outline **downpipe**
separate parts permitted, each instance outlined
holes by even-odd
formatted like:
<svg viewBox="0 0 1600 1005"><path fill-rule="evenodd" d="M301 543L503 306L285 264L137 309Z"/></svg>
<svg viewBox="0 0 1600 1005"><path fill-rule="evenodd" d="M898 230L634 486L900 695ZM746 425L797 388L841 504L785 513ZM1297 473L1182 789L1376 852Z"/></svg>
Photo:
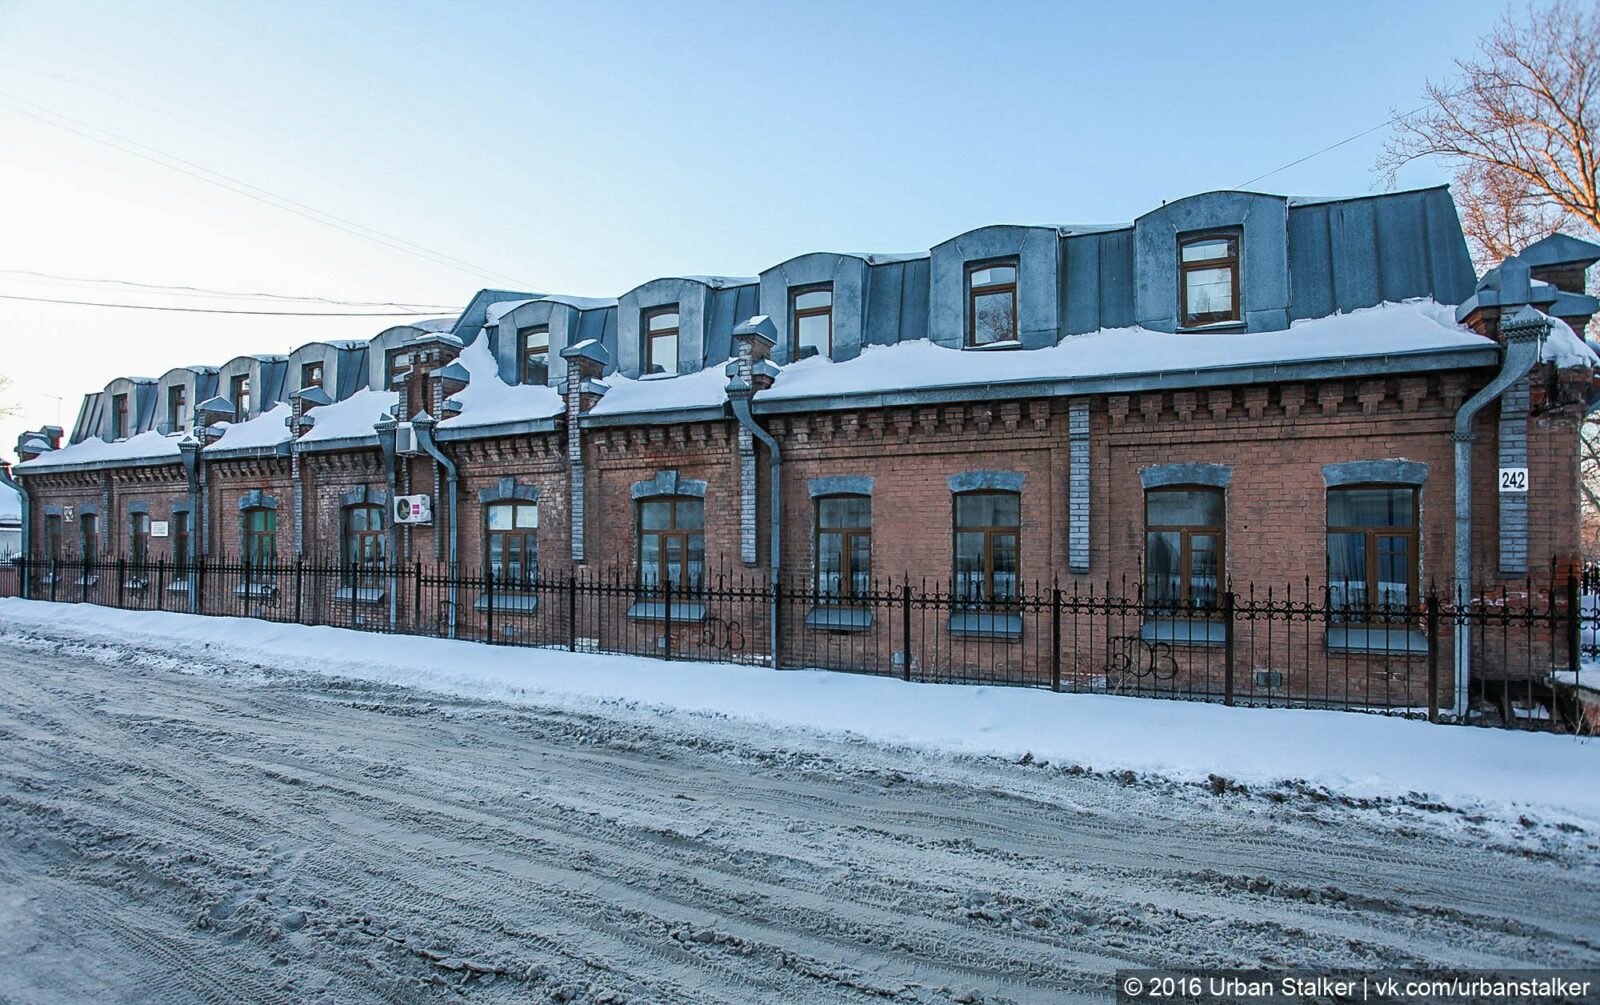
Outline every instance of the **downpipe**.
<svg viewBox="0 0 1600 1005"><path fill-rule="evenodd" d="M781 542L781 453L777 441L753 417L750 396L746 395L730 395L730 403L738 422L768 449L769 499L769 580L771 608L769 615L769 651L772 655L773 669L780 669L779 636L779 594Z"/></svg>
<svg viewBox="0 0 1600 1005"><path fill-rule="evenodd" d="M1454 714L1458 722L1466 719L1470 675L1470 623L1464 613L1471 595L1472 517L1472 447L1475 440L1472 423L1479 412L1529 373L1539 359L1542 338L1548 329L1548 323L1540 313L1536 320L1519 312L1501 323L1501 332L1507 346L1500 370L1490 382L1461 406L1455 416L1452 436L1454 451L1454 492L1455 526L1453 583L1457 612L1453 628Z"/></svg>
<svg viewBox="0 0 1600 1005"><path fill-rule="evenodd" d="M398 600L396 595L399 555L396 529L393 517L397 486L397 437L398 423L391 417L383 417L375 426L386 477L388 508L384 523L386 539L385 548L389 557L388 588L388 617L390 630L394 631L397 625Z"/></svg>
<svg viewBox="0 0 1600 1005"><path fill-rule="evenodd" d="M458 607L457 598L458 534L457 497L458 474L456 464L444 454L435 442L433 437L435 419L419 417L413 420L417 440L422 449L444 468L446 475L448 518L447 564L449 572L447 592L448 626L448 637L454 639L457 635Z"/></svg>

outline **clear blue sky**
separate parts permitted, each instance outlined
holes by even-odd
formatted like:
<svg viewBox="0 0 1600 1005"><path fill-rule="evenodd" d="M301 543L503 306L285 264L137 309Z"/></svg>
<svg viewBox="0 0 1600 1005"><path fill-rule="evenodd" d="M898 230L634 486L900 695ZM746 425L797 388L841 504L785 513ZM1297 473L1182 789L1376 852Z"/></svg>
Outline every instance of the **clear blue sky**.
<svg viewBox="0 0 1600 1005"><path fill-rule="evenodd" d="M124 3L0 0L0 91L547 291L613 296L655 276L690 273L748 274L807 250L914 251L981 223L1126 221L1167 199L1237 184L1415 106L1424 79L1444 76L1504 7L1468 2L1038 4L906 3ZM360 299L455 304L499 279L448 269L267 207L25 117L0 100L0 187L7 205L0 268ZM121 374L158 375L170 366L288 348L319 337L367 337L389 322L369 319L234 319L0 302L20 418L0 424L0 452L8 453L22 427L73 415L80 395ZM1356 194L1374 189L1381 131L1251 186L1294 194ZM115 300L88 288L41 285L0 274L0 292ZM1416 165L1400 177L1407 187L1446 180L1438 166Z"/></svg>

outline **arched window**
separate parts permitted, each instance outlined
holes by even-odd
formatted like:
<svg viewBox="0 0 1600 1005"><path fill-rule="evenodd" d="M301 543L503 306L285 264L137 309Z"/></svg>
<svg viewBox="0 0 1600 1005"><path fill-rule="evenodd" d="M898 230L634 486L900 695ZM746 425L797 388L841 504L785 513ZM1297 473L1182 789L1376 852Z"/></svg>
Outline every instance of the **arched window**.
<svg viewBox="0 0 1600 1005"><path fill-rule="evenodd" d="M97 513L80 513L79 517L81 544L81 556L86 560L92 560L98 556L99 547Z"/></svg>
<svg viewBox="0 0 1600 1005"><path fill-rule="evenodd" d="M679 338L680 322L678 304L644 311L641 326L644 332L645 346L645 364L643 369L645 373L677 373L679 361Z"/></svg>
<svg viewBox="0 0 1600 1005"><path fill-rule="evenodd" d="M134 570L142 570L148 562L150 531L150 518L148 513L140 512L129 513L129 560Z"/></svg>
<svg viewBox="0 0 1600 1005"><path fill-rule="evenodd" d="M1008 491L970 491L954 496L954 584L956 602L973 607L1008 606L1017 599L1019 587L1020 537L1020 493Z"/></svg>
<svg viewBox="0 0 1600 1005"><path fill-rule="evenodd" d="M1239 247L1237 237L1213 235L1187 238L1180 242L1179 253L1181 328L1240 321Z"/></svg>
<svg viewBox="0 0 1600 1005"><path fill-rule="evenodd" d="M968 265L967 271L967 345L978 346L1018 340L1017 309L1017 265L1013 262Z"/></svg>
<svg viewBox="0 0 1600 1005"><path fill-rule="evenodd" d="M1148 490L1145 497L1146 539L1146 604L1159 609L1212 609L1217 606L1222 585L1226 582L1224 572L1225 499L1223 489L1197 486L1165 486Z"/></svg>
<svg viewBox="0 0 1600 1005"><path fill-rule="evenodd" d="M345 507L342 514L342 567L345 586L369 588L380 586L386 565L386 535L384 529L384 508L378 505L358 504Z"/></svg>
<svg viewBox="0 0 1600 1005"><path fill-rule="evenodd" d="M639 552L638 572L641 586L652 593L659 588L664 580L669 581L674 595L680 596L698 592L704 583L704 499L690 496L658 496L639 500L637 509Z"/></svg>
<svg viewBox="0 0 1600 1005"><path fill-rule="evenodd" d="M1417 522L1418 490L1413 486L1379 485L1356 485L1328 489L1327 539L1329 604L1339 620L1356 623L1382 624L1404 616L1418 589Z"/></svg>
<svg viewBox="0 0 1600 1005"><path fill-rule="evenodd" d="M276 509L262 507L252 507L242 511L243 555L248 564L259 566L276 562Z"/></svg>
<svg viewBox="0 0 1600 1005"><path fill-rule="evenodd" d="M538 504L530 501L509 501L490 504L485 509L486 569L498 587L509 589L530 587L537 575L537 548Z"/></svg>
<svg viewBox="0 0 1600 1005"><path fill-rule="evenodd" d="M192 558L191 548L189 511L174 511L171 516L172 558L179 570L185 570Z"/></svg>
<svg viewBox="0 0 1600 1005"><path fill-rule="evenodd" d="M871 497L862 495L836 495L817 498L816 535L815 550L816 558L817 592L821 598L842 601L867 593L871 588L872 518Z"/></svg>
<svg viewBox="0 0 1600 1005"><path fill-rule="evenodd" d="M63 560L62 545L63 540L62 529L62 517L58 514L48 514L45 521L45 559L53 563L58 563Z"/></svg>

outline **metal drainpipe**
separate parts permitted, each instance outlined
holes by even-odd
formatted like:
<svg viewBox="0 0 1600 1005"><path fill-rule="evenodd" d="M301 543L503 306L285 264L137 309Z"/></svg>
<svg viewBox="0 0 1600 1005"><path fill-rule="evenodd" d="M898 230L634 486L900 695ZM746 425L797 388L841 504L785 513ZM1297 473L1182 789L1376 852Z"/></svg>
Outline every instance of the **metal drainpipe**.
<svg viewBox="0 0 1600 1005"><path fill-rule="evenodd" d="M774 669L779 669L779 624L778 587L780 575L781 535L781 455L778 443L753 417L749 394L730 394L730 403L738 422L768 448L769 494L769 556L771 596L772 605L769 617L769 651L772 655Z"/></svg>
<svg viewBox="0 0 1600 1005"><path fill-rule="evenodd" d="M1473 419L1487 405L1528 374L1539 359L1541 340L1548 328L1548 322L1541 313L1534 317L1520 311L1501 322L1501 332L1507 347L1500 370L1493 380L1465 403L1456 413L1453 432L1455 481L1454 486L1455 523L1454 590L1458 605L1469 599L1471 587L1472 519L1471 515ZM1459 721L1465 718L1470 670L1470 625L1465 617L1458 616L1453 630L1454 714Z"/></svg>
<svg viewBox="0 0 1600 1005"><path fill-rule="evenodd" d="M438 447L433 438L434 419L413 419L418 442L446 471L446 491L448 498L448 547L447 562L449 571L448 600L448 636L455 639L457 630L457 560L458 542L457 487L458 474L456 466Z"/></svg>
<svg viewBox="0 0 1600 1005"><path fill-rule="evenodd" d="M398 556L396 545L396 530L393 517L397 486L396 440L398 424L392 417L385 417L374 425L385 471L387 489L388 513L384 522L386 538L386 553L390 557L388 579L388 614L390 627L392 631L397 623L396 571Z"/></svg>
<svg viewBox="0 0 1600 1005"><path fill-rule="evenodd" d="M187 601L191 614L197 609L198 599L196 595L196 573L193 559L204 551L195 551L195 541L200 541L203 547L203 533L200 526L203 522L200 503L201 495L199 475L201 444L196 440L191 446L180 441L180 456L185 470L187 492L189 500L190 540L191 555L186 576L186 587Z"/></svg>

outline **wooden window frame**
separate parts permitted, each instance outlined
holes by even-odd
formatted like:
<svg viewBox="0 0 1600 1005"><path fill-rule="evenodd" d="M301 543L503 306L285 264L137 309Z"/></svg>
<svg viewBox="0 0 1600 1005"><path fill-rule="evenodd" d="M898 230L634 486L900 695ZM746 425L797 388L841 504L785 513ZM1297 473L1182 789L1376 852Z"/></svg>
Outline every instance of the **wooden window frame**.
<svg viewBox="0 0 1600 1005"><path fill-rule="evenodd" d="M191 529L188 511L177 511L170 514L172 549L172 558L175 568L185 569L191 560L190 551L190 541Z"/></svg>
<svg viewBox="0 0 1600 1005"><path fill-rule="evenodd" d="M484 576L493 580L496 589L517 590L531 589L537 578L538 556L538 503L532 500L520 499L506 499L484 504L482 513L484 552ZM509 552L509 545L515 540L521 560L521 576L515 580L503 573L494 573L494 541L499 541L502 566ZM491 513L501 506L510 510L512 526L508 529L491 529ZM531 528L517 528L516 523L516 507L526 506L535 508L535 526Z"/></svg>
<svg viewBox="0 0 1600 1005"><path fill-rule="evenodd" d="M387 560L388 533L385 524L385 507L372 503L358 503L343 507L340 516L340 543L341 577L345 585L353 588L380 585L388 567ZM365 529L357 530L352 527L352 518L358 510L368 514L368 523ZM369 541L375 541L376 560L365 560L358 557L367 553L365 545ZM373 528L371 516L374 512L377 516L376 529Z"/></svg>
<svg viewBox="0 0 1600 1005"><path fill-rule="evenodd" d="M952 602L956 607L972 610L1014 610L1019 607L1022 590L1022 503L1021 492L1007 489L978 489L953 494L951 509L952 583ZM1017 501L1018 518L1015 525L962 526L959 522L959 500L979 496L1014 497ZM959 536L963 533L982 533L983 574L984 600L976 601L959 597L956 592L959 587ZM1012 596L1005 600L995 600L994 575L995 539L1008 534L1016 537L1016 586Z"/></svg>
<svg viewBox="0 0 1600 1005"><path fill-rule="evenodd" d="M235 374L230 378L229 391L234 410L232 419L236 423L243 422L248 418L251 404L250 397L252 391L250 374Z"/></svg>
<svg viewBox="0 0 1600 1005"><path fill-rule="evenodd" d="M127 393L120 393L112 396L112 440L126 439L129 435L129 406Z"/></svg>
<svg viewBox="0 0 1600 1005"><path fill-rule="evenodd" d="M403 346L390 348L385 354L385 369L384 376L385 390L398 390L411 371L410 350ZM407 364L404 370L396 371L394 362L402 355L407 357Z"/></svg>
<svg viewBox="0 0 1600 1005"><path fill-rule="evenodd" d="M140 512L129 513L128 538L129 544L128 555L130 566L135 569L142 569L148 564L150 537L150 517L148 513Z"/></svg>
<svg viewBox="0 0 1600 1005"><path fill-rule="evenodd" d="M1177 249L1179 308L1179 327L1185 329L1242 323L1241 300L1241 235L1225 232L1187 235L1179 239ZM1190 312L1188 276L1191 272L1214 270L1227 267L1231 276L1231 308L1229 317L1198 321ZM1221 258L1186 263L1183 256L1184 249L1190 245L1210 242L1226 240L1231 253Z"/></svg>
<svg viewBox="0 0 1600 1005"><path fill-rule="evenodd" d="M1342 620L1343 624L1359 627L1382 627L1393 624L1398 614L1404 620L1418 600L1420 569L1420 487L1416 485L1378 482L1343 485L1327 490L1326 511L1331 513L1332 496L1338 492L1363 489L1402 490L1411 493L1411 517L1409 526L1335 525L1326 519L1325 556L1325 582L1331 586L1333 580L1332 565L1333 553L1326 540L1334 534L1362 535L1364 539L1364 583L1367 602L1357 619ZM1375 604L1381 579L1378 543L1379 537L1399 537L1407 539L1406 606L1387 613L1381 603ZM1335 616L1329 603L1330 622Z"/></svg>
<svg viewBox="0 0 1600 1005"><path fill-rule="evenodd" d="M670 579L668 539L679 540L680 568L679 583L674 585L674 597L696 596L704 589L703 574L701 583L686 583L690 551L689 545L692 538L699 537L701 546L701 561L704 566L704 501L702 497L679 494L653 496L637 499L635 507L635 527L637 547L636 575L641 589L654 596L660 589L660 583L645 584L643 577L645 547L644 536L649 534L657 537L657 568L661 570L663 577ZM670 528L644 529L643 524L644 505L658 502L669 502ZM679 505L685 502L699 502L702 507L701 527L697 528L679 528Z"/></svg>
<svg viewBox="0 0 1600 1005"><path fill-rule="evenodd" d="M872 496L855 493L836 493L815 498L813 552L816 557L814 587L819 598L847 604L859 597L853 586L853 581L856 570L852 563L852 541L864 537L867 542L867 579L871 581L872 551L872 517L870 507ZM822 522L822 507L824 502L839 499L865 499L869 505L867 523L863 526L824 526ZM825 591L822 585L822 538L824 534L837 534L840 539L840 589L835 592Z"/></svg>
<svg viewBox="0 0 1600 1005"><path fill-rule="evenodd" d="M50 562L59 563L63 560L64 524L62 516L58 514L47 514L45 520L45 559Z"/></svg>
<svg viewBox="0 0 1600 1005"><path fill-rule="evenodd" d="M81 556L85 561L92 561L99 550L99 532L98 515L93 513L82 513L78 515Z"/></svg>
<svg viewBox="0 0 1600 1005"><path fill-rule="evenodd" d="M1215 536L1217 544L1217 586L1218 604L1226 588L1226 545L1227 495L1224 489L1208 485L1167 485L1145 490L1145 541L1146 575L1149 576L1149 536L1154 533L1178 533L1180 537L1179 570L1179 609L1209 611L1218 608L1193 605L1191 597L1192 569L1192 536ZM1216 495L1220 502L1221 523L1217 525L1195 524L1150 524L1148 514L1149 497L1156 493L1202 492Z"/></svg>
<svg viewBox="0 0 1600 1005"><path fill-rule="evenodd" d="M973 278L976 273L991 268L1010 267L1015 278L1020 274L1020 263L1014 257L966 263L964 273L966 308L966 330L964 344L969 348L981 348L992 345L1001 345L1020 340L1018 283L1017 278L1008 283L994 283L974 288ZM1010 295L1012 339L979 344L976 340L976 305L978 296L990 296L1005 292Z"/></svg>
<svg viewBox="0 0 1600 1005"><path fill-rule="evenodd" d="M176 432L182 428L183 420L182 416L187 406L187 386L182 384L176 384L168 387L167 406L169 432Z"/></svg>
<svg viewBox="0 0 1600 1005"><path fill-rule="evenodd" d="M256 568L276 563L277 555L277 531L276 510L269 507L250 507L241 511L241 559ZM258 530L251 527L251 518L257 514L262 515L264 525L270 517L271 527Z"/></svg>
<svg viewBox="0 0 1600 1005"><path fill-rule="evenodd" d="M532 384L548 385L550 352L550 325L538 325L517 330L518 374L520 383L525 385ZM545 374L544 381L530 381L529 366L528 339L531 335L543 335L545 340L543 353Z"/></svg>
<svg viewBox="0 0 1600 1005"><path fill-rule="evenodd" d="M833 284L829 282L792 287L789 292L790 345L790 360L799 360L801 347L799 336L799 322L804 318L826 316L828 321L826 345L819 350L820 355L831 359L834 330L833 311L834 305ZM830 298L826 307L797 308L796 303L801 296L825 291Z"/></svg>
<svg viewBox="0 0 1600 1005"><path fill-rule="evenodd" d="M301 364L301 370L300 381L302 390L312 387L324 388L325 366L324 361L312 361ZM312 383L309 378L314 370L316 378Z"/></svg>
<svg viewBox="0 0 1600 1005"><path fill-rule="evenodd" d="M643 343L644 366L642 371L645 376L654 373L655 340L671 336L675 344L675 360L673 369L669 371L664 369L662 373L678 373L681 366L682 354L681 336L682 314L678 303L649 308L641 311L640 326ZM650 327L651 319L668 314L677 315L679 324L671 328L653 332Z"/></svg>

